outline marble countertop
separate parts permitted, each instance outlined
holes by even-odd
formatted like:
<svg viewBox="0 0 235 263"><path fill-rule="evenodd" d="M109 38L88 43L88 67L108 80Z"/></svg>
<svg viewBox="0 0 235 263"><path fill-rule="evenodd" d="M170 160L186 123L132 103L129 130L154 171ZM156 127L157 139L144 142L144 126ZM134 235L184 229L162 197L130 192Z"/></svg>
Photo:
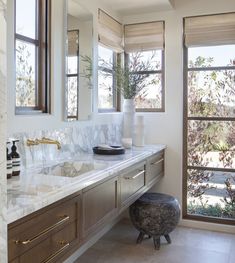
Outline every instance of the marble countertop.
<svg viewBox="0 0 235 263"><path fill-rule="evenodd" d="M100 169L93 170L76 177L67 177L44 174L40 173L40 169L31 169L23 171L19 177L14 177L8 180L7 189L7 222L9 224L61 199L113 175L126 168L166 148L166 145L148 145L143 147L134 147L122 155L116 155L110 156L87 154L80 154L71 160L63 160L66 161L82 161L98 163L102 164ZM42 169L56 163L51 164L46 164Z"/></svg>

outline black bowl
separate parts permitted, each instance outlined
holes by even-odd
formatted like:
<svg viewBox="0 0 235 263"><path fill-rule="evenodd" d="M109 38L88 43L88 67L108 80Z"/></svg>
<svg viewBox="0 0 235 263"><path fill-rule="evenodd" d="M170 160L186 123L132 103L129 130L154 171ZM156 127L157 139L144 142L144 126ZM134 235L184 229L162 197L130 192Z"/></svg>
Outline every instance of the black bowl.
<svg viewBox="0 0 235 263"><path fill-rule="evenodd" d="M93 151L95 154L106 155L117 155L124 154L125 152L125 148L124 148L120 146L109 146L113 148L114 149L103 149L97 146L95 147L93 147Z"/></svg>

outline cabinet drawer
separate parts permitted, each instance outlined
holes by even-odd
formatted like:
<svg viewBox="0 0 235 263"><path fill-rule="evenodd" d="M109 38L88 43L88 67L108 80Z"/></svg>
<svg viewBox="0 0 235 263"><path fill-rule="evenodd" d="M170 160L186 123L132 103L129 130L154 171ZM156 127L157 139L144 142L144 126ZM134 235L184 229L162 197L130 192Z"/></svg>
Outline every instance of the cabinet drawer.
<svg viewBox="0 0 235 263"><path fill-rule="evenodd" d="M14 225L12 228L10 225L8 232L8 252L9 260L21 255L44 240L47 239L45 247L48 245L49 246L50 240L47 238L73 222L79 222L79 215L80 199L80 195L69 200L62 202L58 205L51 208L45 211L45 208L40 214L40 209L35 215L29 216L28 221L27 218L18 224L13 223ZM47 249L45 248L45 254ZM43 243L40 245L43 246Z"/></svg>
<svg viewBox="0 0 235 263"><path fill-rule="evenodd" d="M154 155L154 156L150 158L147 162L147 166L146 183L148 184L152 182L153 181L157 180L162 174L164 170L164 154L162 151L162 153Z"/></svg>
<svg viewBox="0 0 235 263"><path fill-rule="evenodd" d="M127 200L140 189L145 186L145 166L143 162L142 164L128 171L124 172L125 173L121 175L121 202L122 204Z"/></svg>
<svg viewBox="0 0 235 263"><path fill-rule="evenodd" d="M44 240L19 257L20 259L20 263L27 263L31 262L36 263L47 263L58 262L62 255L68 251L73 241L75 241L77 237L76 234L77 230L76 232L77 227L76 222L73 222L55 234L45 240Z"/></svg>

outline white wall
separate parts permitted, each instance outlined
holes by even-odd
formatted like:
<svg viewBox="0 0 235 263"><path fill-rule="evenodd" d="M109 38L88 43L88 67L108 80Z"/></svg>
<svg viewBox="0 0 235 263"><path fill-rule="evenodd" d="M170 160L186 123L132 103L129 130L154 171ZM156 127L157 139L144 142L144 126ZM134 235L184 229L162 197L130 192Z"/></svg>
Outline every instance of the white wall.
<svg viewBox="0 0 235 263"><path fill-rule="evenodd" d="M55 129L65 127L72 125L87 125L88 121L70 122L64 122L64 81L63 77L64 67L64 36L65 0L52 0L52 43L51 47L52 61L51 80L52 102L52 114L44 114L40 116L25 116L15 115L15 90L14 67L14 29L13 16L14 12L13 7L14 0L7 0L8 13L7 34L7 61L8 81L7 85L8 91L8 97L7 106L8 118L7 122L8 130L8 136L16 132L37 130L46 129ZM94 28L93 33L94 57L94 61L96 61L97 53L97 47L98 39L97 32L98 8L102 8L117 18L117 14L111 11L106 7L92 1L88 1L80 0L81 5L90 10L93 15L93 22ZM103 123L118 122L121 120L121 116L109 114L103 115L97 115L97 107L94 107L94 112L91 120L97 123ZM95 88L93 94L93 99L97 99L97 92ZM94 75L94 83L97 83L97 74ZM97 72L97 65L95 65L95 73Z"/></svg>
<svg viewBox="0 0 235 263"><path fill-rule="evenodd" d="M182 203L182 150L183 128L183 49L182 45L183 21L183 17L188 16L200 15L216 13L230 12L235 11L235 0L196 0L175 0L175 10L164 12L160 12L137 15L123 17L123 23L132 23L150 21L165 20L165 69L166 83L165 87L166 93L165 98L166 108L165 113L145 113L146 129L146 143L163 143L167 145L165 171L165 178L155 190L168 193L176 196ZM183 220L181 223L185 225L210 229L225 231L229 231L235 233L234 227L220 226L213 224L209 224Z"/></svg>

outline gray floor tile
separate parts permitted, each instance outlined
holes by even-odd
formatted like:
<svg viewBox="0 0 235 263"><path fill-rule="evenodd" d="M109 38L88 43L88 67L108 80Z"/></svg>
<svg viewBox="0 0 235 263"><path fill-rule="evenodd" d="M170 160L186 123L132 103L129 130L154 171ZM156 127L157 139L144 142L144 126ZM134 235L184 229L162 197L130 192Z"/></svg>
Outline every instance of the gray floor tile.
<svg viewBox="0 0 235 263"><path fill-rule="evenodd" d="M234 235L213 232L180 227L176 228L171 234L172 244L167 244L163 237L161 240L161 248L159 251L155 251L153 247L152 239L146 239L140 244L136 245L136 239L138 235L138 231L131 225L129 221L125 220L117 225L102 238L91 248L86 251L75 263L235 263L235 239Z"/></svg>

